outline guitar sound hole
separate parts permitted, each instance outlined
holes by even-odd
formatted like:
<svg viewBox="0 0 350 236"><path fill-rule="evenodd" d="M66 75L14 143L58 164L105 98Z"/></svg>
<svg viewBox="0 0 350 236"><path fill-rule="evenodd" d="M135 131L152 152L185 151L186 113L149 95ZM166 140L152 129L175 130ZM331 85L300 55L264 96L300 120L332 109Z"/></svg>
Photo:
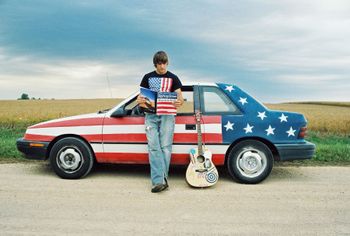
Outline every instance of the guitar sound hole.
<svg viewBox="0 0 350 236"><path fill-rule="evenodd" d="M198 155L197 160L199 163L203 163L205 159L203 156L199 156Z"/></svg>

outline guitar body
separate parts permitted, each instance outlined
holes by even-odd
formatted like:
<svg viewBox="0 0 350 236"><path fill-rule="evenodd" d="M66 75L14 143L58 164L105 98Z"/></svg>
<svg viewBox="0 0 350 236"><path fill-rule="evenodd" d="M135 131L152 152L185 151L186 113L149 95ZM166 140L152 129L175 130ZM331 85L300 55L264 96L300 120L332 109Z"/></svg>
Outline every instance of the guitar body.
<svg viewBox="0 0 350 236"><path fill-rule="evenodd" d="M190 150L190 158L191 160L186 172L186 180L188 184L194 187L209 187L217 183L219 175L217 170L215 166L212 161L212 154L209 150L205 148L202 155L198 154L198 149L194 148Z"/></svg>

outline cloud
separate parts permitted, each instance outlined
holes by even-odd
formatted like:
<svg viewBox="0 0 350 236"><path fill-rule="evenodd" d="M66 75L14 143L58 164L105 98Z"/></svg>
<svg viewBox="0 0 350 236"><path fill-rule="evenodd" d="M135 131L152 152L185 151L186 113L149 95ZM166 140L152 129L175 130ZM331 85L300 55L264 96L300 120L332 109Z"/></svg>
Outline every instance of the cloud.
<svg viewBox="0 0 350 236"><path fill-rule="evenodd" d="M109 87L109 83L114 97L127 97L132 90L137 90L142 76L142 71L147 70L144 61L136 61L120 63L107 63L103 61L83 60L44 60L28 56L24 57L10 57L4 53L4 49L1 49L0 65L2 69L0 74L1 98L14 99L24 92L29 93L30 96L45 98L103 98L110 97Z"/></svg>
<svg viewBox="0 0 350 236"><path fill-rule="evenodd" d="M120 98L129 96L133 92L139 89L139 85L144 74L154 69L150 64L151 59L147 60L127 60L123 62L110 62L95 60L72 60L52 59L48 60L29 56L23 56L17 57L11 56L2 48L0 48L0 65L2 69L0 75L1 99L15 99L23 93L27 93L32 97L64 99L69 98L108 98L112 92L112 97ZM174 69L185 85L194 81L200 82L211 81L211 78L196 72ZM189 78L198 78L196 81Z"/></svg>
<svg viewBox="0 0 350 236"><path fill-rule="evenodd" d="M348 42L350 38L350 17L348 13L350 9L350 3L346 1L337 1L307 1L263 1L221 1L220 3L208 1L194 1L185 3L179 2L165 3L152 1L137 8L130 8L126 3L124 7L124 15L145 19L144 27L148 30L154 32L161 31L182 39L192 40L200 45L206 53L196 59L207 69L207 77L213 79L220 78L224 81L229 81L233 78L242 85L272 83L272 78L277 79L281 83L298 85L299 81L305 84L327 84L341 82L346 83L350 74L350 46ZM350 99L349 94L343 99ZM157 11L157 18L153 13ZM308 93L312 94L312 87ZM342 90L340 85L337 89ZM189 50L188 55L192 55Z"/></svg>
<svg viewBox="0 0 350 236"><path fill-rule="evenodd" d="M115 94L126 93L139 83L140 76L153 69L150 62L154 52L160 49L170 52L170 69L186 81L228 82L240 85L265 101L313 97L313 101L324 97L318 90L324 91L331 87L333 96L343 100L350 100L350 95L346 92L349 86L348 77L350 73L350 47L348 43L350 36L349 2L344 0L326 1L232 1L226 0L218 2L208 1L174 1L170 2L152 1L114 1L110 0L94 1L39 1L19 3L14 1L6 1L1 4L0 27L0 81L2 88L8 88L0 96L6 97L13 96L9 91L18 88L30 88L36 94L51 95L57 92L49 86L58 86L63 97L95 96L99 97L107 94L107 73L110 79ZM296 86L298 90L292 92L289 86ZM84 89L87 93L80 93L76 88ZM40 88L32 87L33 83L37 85L40 80ZM69 85L65 90L63 84Z"/></svg>

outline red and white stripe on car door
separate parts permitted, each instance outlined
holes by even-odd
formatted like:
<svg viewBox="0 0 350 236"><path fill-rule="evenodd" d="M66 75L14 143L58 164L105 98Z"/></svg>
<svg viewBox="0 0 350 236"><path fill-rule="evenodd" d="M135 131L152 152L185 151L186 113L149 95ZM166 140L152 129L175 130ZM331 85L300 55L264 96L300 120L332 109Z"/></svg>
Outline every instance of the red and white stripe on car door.
<svg viewBox="0 0 350 236"><path fill-rule="evenodd" d="M149 163L148 159L147 142L144 123L144 117L124 117L120 118L106 117L104 121L103 130L103 143L93 142L92 145L98 162L121 163L136 163L145 164ZM195 120L194 116L177 116L175 125L174 140L171 163L174 164L187 164L189 161L189 150L197 146L197 130L187 130L185 125L195 125ZM203 139L207 146L213 153L213 160L215 164L220 165L224 164L224 157L228 146L222 145L221 116L203 116L203 121L206 125L202 125Z"/></svg>

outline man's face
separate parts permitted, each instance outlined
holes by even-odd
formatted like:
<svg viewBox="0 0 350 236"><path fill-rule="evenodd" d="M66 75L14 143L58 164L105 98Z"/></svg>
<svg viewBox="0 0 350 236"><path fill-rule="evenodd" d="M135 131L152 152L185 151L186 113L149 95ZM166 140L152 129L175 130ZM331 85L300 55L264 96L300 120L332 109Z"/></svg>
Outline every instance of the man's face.
<svg viewBox="0 0 350 236"><path fill-rule="evenodd" d="M164 74L168 71L167 70L168 63L160 63L155 65L156 69L156 70L158 74Z"/></svg>

